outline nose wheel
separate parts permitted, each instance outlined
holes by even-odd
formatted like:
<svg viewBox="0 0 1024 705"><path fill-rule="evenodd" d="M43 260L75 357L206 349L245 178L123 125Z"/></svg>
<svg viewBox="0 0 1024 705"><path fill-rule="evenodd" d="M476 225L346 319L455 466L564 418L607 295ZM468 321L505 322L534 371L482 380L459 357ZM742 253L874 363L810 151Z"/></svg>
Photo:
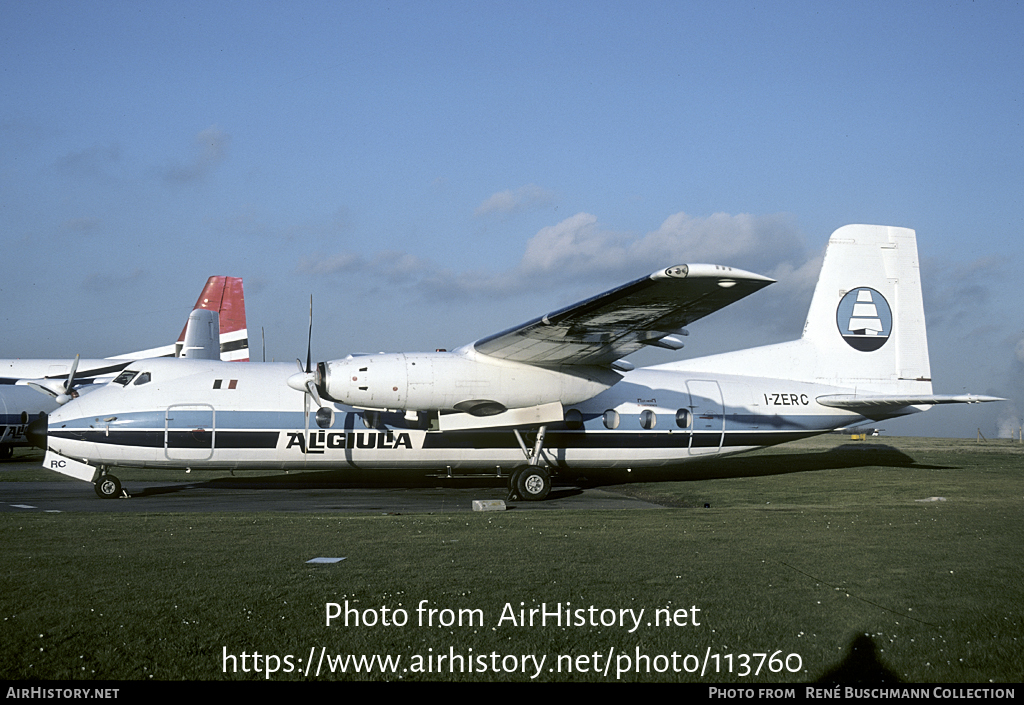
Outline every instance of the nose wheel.
<svg viewBox="0 0 1024 705"><path fill-rule="evenodd" d="M102 499L112 499L121 496L122 492L122 487L119 479L114 476L109 474L104 474L94 484L95 491L98 497Z"/></svg>

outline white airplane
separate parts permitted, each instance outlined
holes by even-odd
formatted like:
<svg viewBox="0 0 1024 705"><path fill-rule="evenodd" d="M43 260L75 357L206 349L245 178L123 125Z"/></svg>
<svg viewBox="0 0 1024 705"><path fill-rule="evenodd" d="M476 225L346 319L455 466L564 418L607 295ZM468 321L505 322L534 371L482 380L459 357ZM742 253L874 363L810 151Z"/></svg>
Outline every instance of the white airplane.
<svg viewBox="0 0 1024 705"><path fill-rule="evenodd" d="M163 356L202 359L248 361L248 344L242 278L212 276L207 281L176 343L161 347L100 359L0 359L0 459L11 458L15 446L28 444L24 436L27 425L41 413L49 413L78 395L111 380L133 361Z"/></svg>
<svg viewBox="0 0 1024 705"><path fill-rule="evenodd" d="M115 380L32 424L30 436L47 451L43 466L94 484L99 497L120 496L120 483L109 471L115 467L334 469L414 469L429 472L508 476L511 497L542 500L550 491L552 474L584 472L588 469L660 467L782 443L859 423L922 411L936 404L994 401L991 397L933 395L914 230L853 224L837 230L831 238L801 339L790 342L638 369L621 358L646 346L679 349L685 326L772 283L772 279L728 267L702 264L676 265L450 352L359 355L312 365L308 352L305 368L271 363L236 366L214 361L141 360L128 365Z"/></svg>

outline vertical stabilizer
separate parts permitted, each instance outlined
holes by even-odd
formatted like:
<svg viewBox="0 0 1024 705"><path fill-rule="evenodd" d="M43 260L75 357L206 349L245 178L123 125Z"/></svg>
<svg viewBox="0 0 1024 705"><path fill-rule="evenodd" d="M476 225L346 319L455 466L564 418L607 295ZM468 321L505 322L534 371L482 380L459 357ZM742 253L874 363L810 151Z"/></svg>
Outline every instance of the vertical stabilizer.
<svg viewBox="0 0 1024 705"><path fill-rule="evenodd" d="M189 316L179 354L180 358L191 359L221 360L221 347L220 342L219 319L217 311L203 308L195 308Z"/></svg>
<svg viewBox="0 0 1024 705"><path fill-rule="evenodd" d="M243 286L242 278L220 276L210 276L193 310L208 309L219 313L220 347L220 360L248 361L249 357ZM185 343L188 323L179 336L177 348L181 350Z"/></svg>
<svg viewBox="0 0 1024 705"><path fill-rule="evenodd" d="M836 230L830 238L801 339L664 365L669 369L776 378L848 388L860 394L930 396L932 387L915 231L905 228L869 225L849 225Z"/></svg>
<svg viewBox="0 0 1024 705"><path fill-rule="evenodd" d="M205 310L218 314L214 317L219 325L219 357L211 358L227 361L249 361L249 354L242 278L219 276L211 276L207 281L192 311ZM176 342L156 348L118 355L106 359L141 359L157 357L180 356L186 345L186 337L192 317L190 316ZM194 334L200 334L200 323L203 327L201 337L208 337L212 324L208 315L194 322ZM191 347L209 348L208 343L197 343ZM207 358L209 352L202 352L202 357Z"/></svg>
<svg viewBox="0 0 1024 705"><path fill-rule="evenodd" d="M803 340L813 345L817 353L817 379L845 386L863 386L901 393L931 393L931 378L915 231L906 228L866 225L849 225L835 231L830 239L803 333Z"/></svg>

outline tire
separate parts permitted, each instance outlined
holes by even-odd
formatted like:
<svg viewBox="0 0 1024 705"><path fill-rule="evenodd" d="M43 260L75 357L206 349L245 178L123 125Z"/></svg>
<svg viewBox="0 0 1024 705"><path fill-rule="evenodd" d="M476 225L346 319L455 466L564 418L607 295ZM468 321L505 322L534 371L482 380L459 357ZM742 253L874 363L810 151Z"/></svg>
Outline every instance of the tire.
<svg viewBox="0 0 1024 705"><path fill-rule="evenodd" d="M96 481L94 486L97 496L103 499L112 499L121 496L121 483L115 476L107 474L102 476Z"/></svg>
<svg viewBox="0 0 1024 705"><path fill-rule="evenodd" d="M519 497L524 500L539 501L547 497L551 489L551 476L543 467L527 467L518 472L516 479L516 490Z"/></svg>
<svg viewBox="0 0 1024 705"><path fill-rule="evenodd" d="M514 493L517 491L517 487L518 479L522 472L524 468L522 467L516 467L509 476L508 481L508 489L510 493Z"/></svg>

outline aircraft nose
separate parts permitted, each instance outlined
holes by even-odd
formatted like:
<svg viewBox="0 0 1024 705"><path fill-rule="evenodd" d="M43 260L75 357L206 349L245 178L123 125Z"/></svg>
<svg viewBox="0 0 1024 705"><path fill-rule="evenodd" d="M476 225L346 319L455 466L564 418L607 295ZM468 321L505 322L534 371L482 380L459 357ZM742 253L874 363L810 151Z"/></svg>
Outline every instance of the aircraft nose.
<svg viewBox="0 0 1024 705"><path fill-rule="evenodd" d="M31 444L43 450L47 449L48 418L45 413L41 413L39 417L28 425L25 432L26 438Z"/></svg>

